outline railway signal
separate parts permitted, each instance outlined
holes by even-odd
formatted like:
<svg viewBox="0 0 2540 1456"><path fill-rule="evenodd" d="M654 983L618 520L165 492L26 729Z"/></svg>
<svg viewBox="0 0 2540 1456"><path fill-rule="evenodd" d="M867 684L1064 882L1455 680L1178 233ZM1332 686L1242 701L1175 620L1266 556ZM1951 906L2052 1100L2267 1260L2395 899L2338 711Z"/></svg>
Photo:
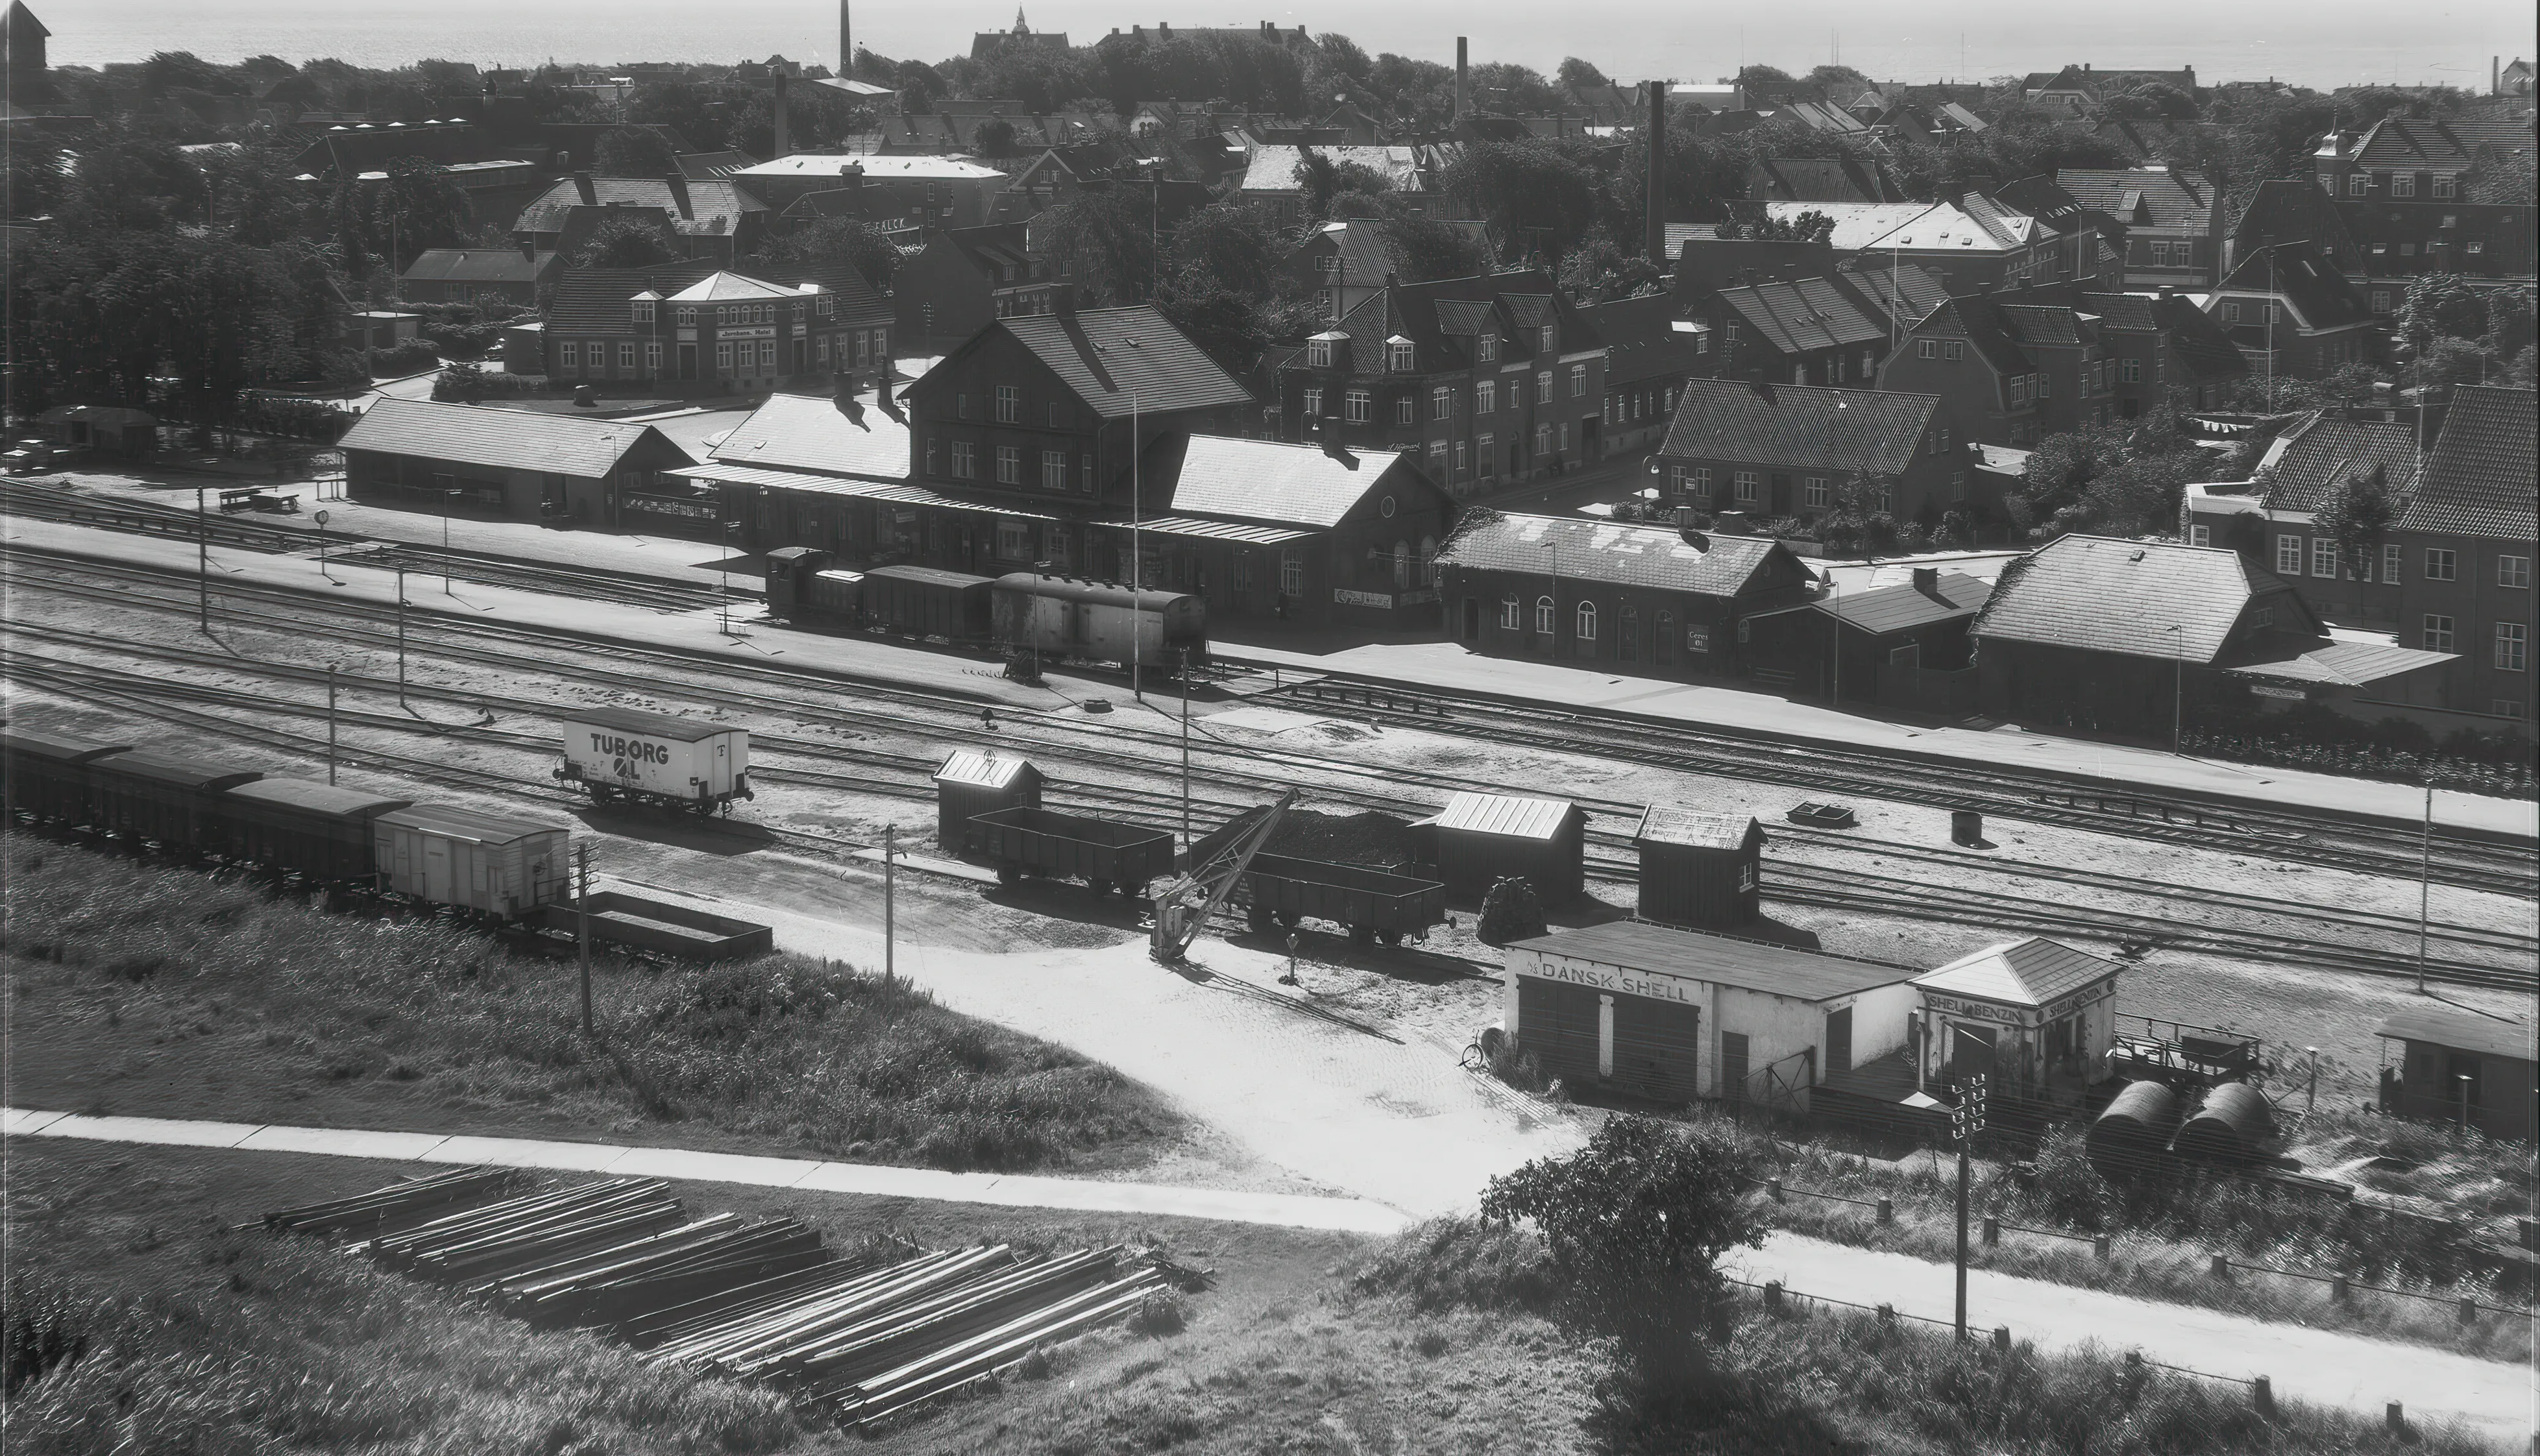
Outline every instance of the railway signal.
<svg viewBox="0 0 2540 1456"><path fill-rule="evenodd" d="M1955 1289L1955 1339L1962 1344L1967 1338L1967 1283L1970 1164L1970 1150L1975 1134L1985 1128L1989 1083L1985 1074L1973 1074L1960 1083L1958 1101L1951 1114L1952 1135L1958 1144L1956 1198Z"/></svg>

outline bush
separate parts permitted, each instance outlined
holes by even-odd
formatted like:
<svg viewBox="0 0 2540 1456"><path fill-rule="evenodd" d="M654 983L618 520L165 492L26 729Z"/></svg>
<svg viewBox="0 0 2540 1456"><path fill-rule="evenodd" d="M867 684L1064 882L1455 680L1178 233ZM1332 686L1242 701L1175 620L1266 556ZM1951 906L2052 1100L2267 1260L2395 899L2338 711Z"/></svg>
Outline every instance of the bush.
<svg viewBox="0 0 2540 1456"><path fill-rule="evenodd" d="M1547 923L1541 901L1529 879L1514 876L1499 879L1485 895L1476 929L1477 937L1485 943L1497 947L1547 934Z"/></svg>
<svg viewBox="0 0 2540 1456"><path fill-rule="evenodd" d="M1148 1295L1129 1316L1128 1326L1134 1333L1151 1338L1181 1334L1187 1326L1188 1304L1180 1295L1169 1291L1162 1291Z"/></svg>
<svg viewBox="0 0 2540 1456"><path fill-rule="evenodd" d="M1395 1237L1347 1273L1347 1292L1353 1298L1399 1297L1422 1313L1437 1314L1463 1307L1493 1313L1549 1313L1557 1303L1558 1287L1541 1237L1529 1230L1453 1215L1429 1220Z"/></svg>
<svg viewBox="0 0 2540 1456"><path fill-rule="evenodd" d="M436 401L468 403L487 398L521 397L542 393L548 381L542 377L488 372L472 363L454 363L445 368L436 379L432 396Z"/></svg>
<svg viewBox="0 0 2540 1456"><path fill-rule="evenodd" d="M372 348L366 351L363 357L368 371L375 377L401 377L423 372L441 361L438 349L429 339L418 338L387 349Z"/></svg>

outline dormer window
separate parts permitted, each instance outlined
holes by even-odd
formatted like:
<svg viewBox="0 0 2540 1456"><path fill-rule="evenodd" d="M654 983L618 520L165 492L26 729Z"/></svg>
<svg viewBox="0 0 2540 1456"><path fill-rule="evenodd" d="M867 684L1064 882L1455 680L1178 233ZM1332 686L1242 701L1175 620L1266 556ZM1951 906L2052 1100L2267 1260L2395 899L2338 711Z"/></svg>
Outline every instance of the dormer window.
<svg viewBox="0 0 2540 1456"><path fill-rule="evenodd" d="M824 317L832 316L834 312L834 298L824 296L819 299L817 307L818 313Z"/></svg>
<svg viewBox="0 0 2540 1456"><path fill-rule="evenodd" d="M654 303L648 300L639 300L632 304L632 322L649 325L655 321Z"/></svg>
<svg viewBox="0 0 2540 1456"><path fill-rule="evenodd" d="M1478 357L1480 362L1487 363L1497 362L1498 354L1498 340L1495 334L1485 333L1479 336L1477 342Z"/></svg>
<svg viewBox="0 0 2540 1456"><path fill-rule="evenodd" d="M1398 338L1388 341L1388 368L1395 372L1409 372L1414 369L1415 353L1414 345L1410 341Z"/></svg>
<svg viewBox="0 0 2540 1456"><path fill-rule="evenodd" d="M1317 337L1308 340L1306 347L1306 361L1309 368L1324 369L1332 367L1334 358L1334 341L1328 338Z"/></svg>
<svg viewBox="0 0 2540 1456"><path fill-rule="evenodd" d="M1548 324L1540 327L1539 331L1538 348L1540 352L1553 352L1556 347L1556 328Z"/></svg>

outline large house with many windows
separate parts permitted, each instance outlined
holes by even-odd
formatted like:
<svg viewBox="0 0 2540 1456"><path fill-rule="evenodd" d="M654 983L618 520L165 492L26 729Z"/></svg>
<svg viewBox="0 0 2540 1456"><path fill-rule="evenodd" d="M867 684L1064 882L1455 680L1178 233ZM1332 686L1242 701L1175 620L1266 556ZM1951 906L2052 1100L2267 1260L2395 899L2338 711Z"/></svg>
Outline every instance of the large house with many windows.
<svg viewBox="0 0 2540 1456"><path fill-rule="evenodd" d="M2532 666L2535 438L2540 399L2532 390L2486 386L2459 387L2393 536L2404 564L2400 592L2400 645L2459 656L2443 676L2443 700L2449 708L2527 723L2535 715Z"/></svg>
<svg viewBox="0 0 2540 1456"><path fill-rule="evenodd" d="M800 379L889 368L892 309L849 266L745 272L689 264L652 269L571 269L559 281L540 329L515 332L522 345L506 361L512 372L542 374L559 382L586 382L672 395L765 391Z"/></svg>
<svg viewBox="0 0 2540 1456"><path fill-rule="evenodd" d="M1657 450L1663 500L1675 506L1749 517L1814 520L1844 506L1935 524L1947 511L1989 509L1972 484L1964 439L1954 435L1944 400L1937 394L1696 379L1685 382L1666 437ZM1856 487L1868 495L1855 503L1844 499Z"/></svg>

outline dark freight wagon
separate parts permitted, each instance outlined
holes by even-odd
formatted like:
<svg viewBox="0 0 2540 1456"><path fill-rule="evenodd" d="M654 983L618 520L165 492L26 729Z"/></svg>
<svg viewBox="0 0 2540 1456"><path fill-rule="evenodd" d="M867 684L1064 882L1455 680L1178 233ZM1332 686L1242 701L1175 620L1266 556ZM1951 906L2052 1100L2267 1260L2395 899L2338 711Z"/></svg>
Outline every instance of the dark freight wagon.
<svg viewBox="0 0 2540 1456"><path fill-rule="evenodd" d="M989 751L958 750L949 756L933 777L939 799L939 846L950 853L970 853L976 850L979 837L971 822L978 815L1008 808L1040 806L1043 776L1029 761Z"/></svg>
<svg viewBox="0 0 2540 1456"><path fill-rule="evenodd" d="M764 581L771 617L806 625L826 624L854 626L861 622L863 573L832 569L833 553L815 548L790 547L768 551Z"/></svg>
<svg viewBox="0 0 2540 1456"><path fill-rule="evenodd" d="M1456 895L1479 898L1501 877L1527 877L1545 905L1562 905L1585 893L1584 847L1586 812L1569 801L1458 792L1436 817L1411 825L1422 864L1435 867L1438 877Z"/></svg>
<svg viewBox="0 0 2540 1456"><path fill-rule="evenodd" d="M236 787L218 797L206 816L202 849L230 859L263 864L316 880L336 881L368 880L376 871L375 821L381 814L406 807L411 800L299 780L265 779Z"/></svg>
<svg viewBox="0 0 2540 1456"><path fill-rule="evenodd" d="M568 860L570 833L565 827L446 805L419 805L381 814L373 821L376 864L385 888L422 900L460 907L507 919L570 898Z"/></svg>
<svg viewBox="0 0 2540 1456"><path fill-rule="evenodd" d="M955 643L987 642L992 630L992 579L916 566L886 566L865 573L862 584L863 615L865 626L902 635L939 638Z"/></svg>
<svg viewBox="0 0 2540 1456"><path fill-rule="evenodd" d="M1379 939L1391 946L1407 936L1417 938L1446 920L1446 887L1439 882L1394 874L1365 867L1256 853L1238 884L1235 899L1245 907L1252 930L1266 933L1275 925L1292 928L1305 918L1346 926L1354 941Z"/></svg>
<svg viewBox="0 0 2540 1456"><path fill-rule="evenodd" d="M1759 915L1760 853L1766 836L1752 815L1705 813L1654 805L1646 810L1632 841L1639 851L1638 913L1642 919L1668 925L1701 928L1731 928L1751 924Z"/></svg>
<svg viewBox="0 0 2540 1456"><path fill-rule="evenodd" d="M1125 895L1137 896L1150 880L1172 873L1176 864L1171 833L1028 807L1017 807L976 815L970 822L982 856L997 867L1001 881L1010 884L1025 876L1083 879L1098 895L1117 886Z"/></svg>
<svg viewBox="0 0 2540 1456"><path fill-rule="evenodd" d="M135 749L92 764L94 800L91 825L132 838L150 840L173 848L191 849L204 847L207 816L216 811L216 799L223 792L264 777L258 772Z"/></svg>
<svg viewBox="0 0 2540 1456"><path fill-rule="evenodd" d="M86 824L95 818L95 783L98 761L130 751L130 745L93 743L63 736L12 731L0 736L0 762L5 762L6 803L10 809L43 820L72 824Z"/></svg>
<svg viewBox="0 0 2540 1456"><path fill-rule="evenodd" d="M1128 664L1132 659L1151 667L1173 668L1186 658L1196 663L1208 656L1205 599L1191 594L1066 577L1017 573L998 579L993 592L996 641L1007 648L1035 652L1052 660L1068 659Z"/></svg>

